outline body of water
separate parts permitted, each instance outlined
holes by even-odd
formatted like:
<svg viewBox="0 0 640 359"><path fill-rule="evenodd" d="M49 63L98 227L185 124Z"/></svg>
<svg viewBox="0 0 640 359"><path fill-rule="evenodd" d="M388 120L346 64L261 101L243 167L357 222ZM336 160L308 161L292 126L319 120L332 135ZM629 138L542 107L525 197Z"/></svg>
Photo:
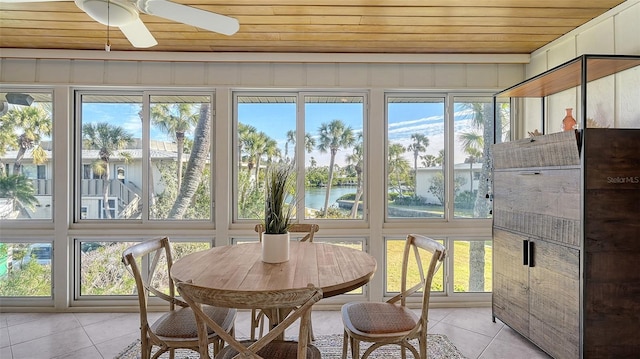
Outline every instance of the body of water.
<svg viewBox="0 0 640 359"><path fill-rule="evenodd" d="M311 188L306 188L305 193L305 207L319 210L324 207L324 202L326 194L326 187L313 187ZM333 206L337 206L336 201L337 199L346 194L353 193L355 194L357 190L357 186L343 186L339 187L332 187L331 189L329 201L329 207Z"/></svg>

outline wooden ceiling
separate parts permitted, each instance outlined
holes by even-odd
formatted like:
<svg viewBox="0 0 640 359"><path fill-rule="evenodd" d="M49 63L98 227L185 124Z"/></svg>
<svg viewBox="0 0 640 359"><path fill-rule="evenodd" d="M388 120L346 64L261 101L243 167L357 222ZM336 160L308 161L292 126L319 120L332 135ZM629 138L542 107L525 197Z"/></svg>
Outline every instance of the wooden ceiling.
<svg viewBox="0 0 640 359"><path fill-rule="evenodd" d="M159 44L149 49L135 49L117 28L111 28L109 35L112 50L128 51L205 52L336 53L378 53L411 54L451 53L502 54L528 54L623 2L622 0L175 0L174 2L185 4L237 18L240 23L240 30L232 36L221 35L146 14L139 15ZM70 0L55 2L0 3L0 48L103 50L107 36L107 27L94 21Z"/></svg>

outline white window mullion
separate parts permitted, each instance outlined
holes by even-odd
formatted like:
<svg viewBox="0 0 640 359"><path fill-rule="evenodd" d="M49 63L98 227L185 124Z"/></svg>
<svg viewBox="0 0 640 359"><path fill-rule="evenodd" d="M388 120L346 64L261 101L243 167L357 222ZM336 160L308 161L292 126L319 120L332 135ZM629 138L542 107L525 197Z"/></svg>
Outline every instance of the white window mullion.
<svg viewBox="0 0 640 359"><path fill-rule="evenodd" d="M142 187L141 200L143 204L142 209L141 219L143 223L147 223L149 220L149 211L150 197L149 188L151 188L150 183L150 165L151 161L150 156L150 94L145 92L142 98L142 115L141 117L142 125Z"/></svg>

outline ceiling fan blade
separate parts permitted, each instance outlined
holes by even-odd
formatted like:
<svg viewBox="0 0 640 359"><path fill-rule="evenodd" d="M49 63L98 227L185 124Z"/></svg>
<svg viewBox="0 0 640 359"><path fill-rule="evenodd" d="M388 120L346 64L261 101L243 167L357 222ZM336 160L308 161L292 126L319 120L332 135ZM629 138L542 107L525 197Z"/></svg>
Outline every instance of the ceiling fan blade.
<svg viewBox="0 0 640 359"><path fill-rule="evenodd" d="M132 45L137 48L146 48L151 47L157 45L157 42L143 22L139 18L137 20L129 24L124 25L119 27L121 31L127 38Z"/></svg>
<svg viewBox="0 0 640 359"><path fill-rule="evenodd" d="M144 12L148 14L157 16L189 25L226 35L232 35L239 30L239 23L237 19L185 5L179 4L166 0L140 0L138 3L139 8Z"/></svg>

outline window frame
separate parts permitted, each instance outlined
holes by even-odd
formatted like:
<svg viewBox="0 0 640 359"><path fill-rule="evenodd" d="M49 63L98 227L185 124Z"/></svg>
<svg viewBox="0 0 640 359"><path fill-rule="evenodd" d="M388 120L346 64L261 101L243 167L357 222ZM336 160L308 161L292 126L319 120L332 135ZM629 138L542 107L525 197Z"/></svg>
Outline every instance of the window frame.
<svg viewBox="0 0 640 359"><path fill-rule="evenodd" d="M389 91L384 93L384 139L385 143L384 160L384 198L386 199L388 195L389 185L389 168L388 164L389 154L389 114L388 107L389 103L389 98L400 98L404 97L409 98L441 99L443 107L443 137L444 153L442 171L445 187L445 202L443 205L444 214L442 218L406 217L390 217L388 207L388 201L384 200L384 224L397 224L409 222L423 222L430 223L445 222L449 221L448 210L450 206L449 191L449 184L448 180L450 171L448 167L449 153L448 149L450 140L448 135L450 131L448 124L448 115L449 111L447 99L448 99L447 93L423 91L425 92L401 92Z"/></svg>
<svg viewBox="0 0 640 359"><path fill-rule="evenodd" d="M343 90L337 91L328 90L308 91L301 90L293 91L245 90L239 89L232 92L232 131L233 135L232 144L233 149L231 186L233 195L231 197L231 228L247 228L261 219L239 218L238 201L236 195L239 191L239 173L238 164L240 160L238 150L240 141L238 136L239 130L239 103L238 98L255 96L270 97L295 97L296 115L296 143L295 147L296 158L304 158L303 161L296 160L297 173L303 173L305 176L298 176L296 186L297 193L304 192L305 178L307 173L305 163L308 157L304 149L304 137L307 133L305 103L307 97L362 97L362 125L364 156L363 163L363 194L366 199L368 192L368 136L369 92L362 90L347 91ZM296 222L303 223L308 222L321 221L331 226L342 227L350 226L364 227L368 221L368 200L365 200L364 205L363 218L351 219L338 219L306 218L298 216ZM305 201L298 201L296 209L298 213L305 213Z"/></svg>
<svg viewBox="0 0 640 359"><path fill-rule="evenodd" d="M131 226L143 224L161 228L175 228L175 223L184 223L191 228L211 229L215 228L215 149L215 128L216 118L215 111L216 95L214 89L138 89L76 88L73 93L75 107L73 127L74 131L73 142L73 151L74 165L71 169L74 186L72 213L72 222L74 227L98 228L106 223L115 226ZM150 147L152 126L150 112L153 96L200 97L209 97L210 117L211 117L209 155L209 185L211 202L208 219L182 219L178 220L166 219L150 219L149 197L150 161L151 151ZM82 194L82 181L84 177L88 159L82 159L82 132L83 116L82 109L83 103L81 98L86 95L91 96L133 96L140 97L141 113L141 176L140 183L142 210L141 219L106 219L98 218L82 219L82 213ZM111 180L117 180L117 170L119 166L125 168L125 173L130 172L130 166L125 163L111 163ZM91 178L96 177L91 169Z"/></svg>

